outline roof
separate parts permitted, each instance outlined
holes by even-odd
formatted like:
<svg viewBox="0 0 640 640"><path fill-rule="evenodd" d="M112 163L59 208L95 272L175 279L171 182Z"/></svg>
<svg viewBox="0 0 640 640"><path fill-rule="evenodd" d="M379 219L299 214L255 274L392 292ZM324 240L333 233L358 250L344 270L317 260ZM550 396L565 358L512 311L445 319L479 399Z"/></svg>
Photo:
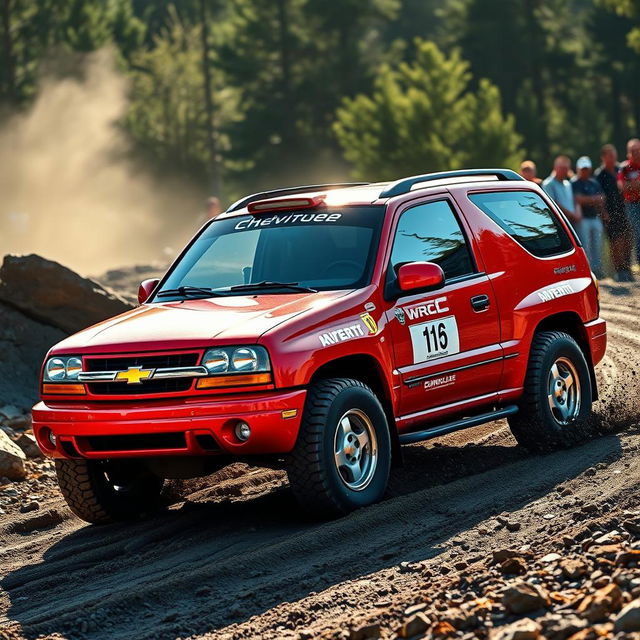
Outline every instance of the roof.
<svg viewBox="0 0 640 640"><path fill-rule="evenodd" d="M525 180L511 169L469 169L416 175L391 182L361 183L345 183L299 186L258 193L242 198L230 206L220 217L229 217L244 214L249 203L261 200L281 199L291 195L310 197L326 194L326 202L328 206L360 205L370 204L420 189L469 182L502 181L520 181Z"/></svg>

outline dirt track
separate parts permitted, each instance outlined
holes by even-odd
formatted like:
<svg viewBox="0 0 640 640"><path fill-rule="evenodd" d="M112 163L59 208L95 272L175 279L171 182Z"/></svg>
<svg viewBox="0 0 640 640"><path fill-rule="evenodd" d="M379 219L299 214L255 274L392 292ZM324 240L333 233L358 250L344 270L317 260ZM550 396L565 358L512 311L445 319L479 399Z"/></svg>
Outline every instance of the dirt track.
<svg viewBox="0 0 640 640"><path fill-rule="evenodd" d="M191 636L225 638L287 638L340 637L341 631L371 621L385 621L415 602L416 593L429 582L434 588L460 570L486 557L491 551L508 546L542 547L575 527L569 515L581 505L594 505L591 518L637 506L640 481L638 383L640 376L640 286L603 285L603 314L609 322L609 352L599 371L602 402L597 406L604 422L626 430L592 440L574 449L544 456L530 456L517 448L504 423L498 422L405 449L405 467L394 472L387 500L334 522L319 524L300 519L282 473L234 466L218 474L216 483L193 485L189 494L164 514L130 526L89 527L70 515L60 498L52 497L37 515L49 514L48 529L33 520L34 514L9 514L0 518L0 638L17 639L59 634L67 638L174 638ZM521 525L518 531L510 532L494 519L505 512Z"/></svg>

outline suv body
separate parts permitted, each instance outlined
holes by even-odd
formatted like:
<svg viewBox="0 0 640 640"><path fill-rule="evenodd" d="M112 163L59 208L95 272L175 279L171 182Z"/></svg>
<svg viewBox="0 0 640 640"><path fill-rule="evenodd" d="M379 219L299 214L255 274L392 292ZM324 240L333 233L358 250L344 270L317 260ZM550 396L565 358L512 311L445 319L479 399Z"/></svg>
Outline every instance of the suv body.
<svg viewBox="0 0 640 640"><path fill-rule="evenodd" d="M606 351L606 323L599 316L598 288L585 254L570 225L547 195L536 185L507 170L470 170L405 178L394 183L306 187L246 197L202 228L160 281L145 281L140 290L141 307L74 334L51 349L43 367L40 402L33 408L34 432L43 453L56 459L60 486L74 512L94 523L133 515L151 504L164 478L200 476L236 459L286 465L294 493L309 510L332 516L381 498L393 456L401 445L506 416L519 443L536 450L569 445L585 435L592 400L597 399L594 368Z"/></svg>

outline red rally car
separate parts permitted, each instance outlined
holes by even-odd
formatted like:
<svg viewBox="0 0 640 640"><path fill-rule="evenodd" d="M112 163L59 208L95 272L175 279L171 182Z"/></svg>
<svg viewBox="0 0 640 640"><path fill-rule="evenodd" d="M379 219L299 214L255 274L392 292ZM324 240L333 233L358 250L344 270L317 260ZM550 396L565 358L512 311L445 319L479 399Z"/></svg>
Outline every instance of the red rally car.
<svg viewBox="0 0 640 640"><path fill-rule="evenodd" d="M133 517L157 504L164 479L204 476L235 460L286 468L292 491L304 509L327 518L378 501L384 494L392 462L400 460L400 446L505 417L519 444L538 451L575 444L589 432L592 402L598 398L593 367L604 357L607 325L599 316L598 286L579 241L567 220L540 188L506 169L450 171L411 177L391 183L318 185L260 193L242 199L201 229L161 280L146 280L139 289L140 307L77 333L52 348L42 368L41 399L33 411L35 437L44 453L55 458L59 486L73 512L92 523Z"/></svg>

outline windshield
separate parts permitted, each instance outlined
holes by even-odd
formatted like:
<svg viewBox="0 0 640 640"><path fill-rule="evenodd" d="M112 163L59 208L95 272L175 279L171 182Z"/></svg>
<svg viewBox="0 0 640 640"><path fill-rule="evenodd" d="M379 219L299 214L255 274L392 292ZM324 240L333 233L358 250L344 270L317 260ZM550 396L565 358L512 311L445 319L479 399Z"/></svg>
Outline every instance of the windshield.
<svg viewBox="0 0 640 640"><path fill-rule="evenodd" d="M289 293L297 291L350 289L365 286L370 280L384 212L384 205L346 207L339 210L292 211L254 216L250 215L214 220L192 244L182 258L174 267L154 297L154 302L189 297L207 297L207 293L214 295L245 295L267 290L271 293Z"/></svg>

